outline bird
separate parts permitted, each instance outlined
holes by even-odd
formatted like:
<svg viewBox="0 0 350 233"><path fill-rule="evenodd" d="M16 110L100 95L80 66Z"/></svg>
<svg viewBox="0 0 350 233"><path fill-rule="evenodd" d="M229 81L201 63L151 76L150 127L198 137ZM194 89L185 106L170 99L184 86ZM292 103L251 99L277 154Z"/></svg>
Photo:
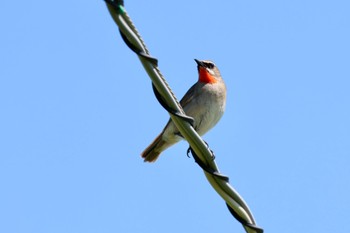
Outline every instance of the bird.
<svg viewBox="0 0 350 233"><path fill-rule="evenodd" d="M226 103L226 86L216 65L211 60L200 60L194 59L197 64L198 76L198 80L186 93L180 101L180 104L186 114L194 119L194 128L200 136L202 136L215 126L224 114ZM145 150L141 154L141 156L144 160L144 162L155 162L163 151L183 139L178 129L170 118L163 130Z"/></svg>

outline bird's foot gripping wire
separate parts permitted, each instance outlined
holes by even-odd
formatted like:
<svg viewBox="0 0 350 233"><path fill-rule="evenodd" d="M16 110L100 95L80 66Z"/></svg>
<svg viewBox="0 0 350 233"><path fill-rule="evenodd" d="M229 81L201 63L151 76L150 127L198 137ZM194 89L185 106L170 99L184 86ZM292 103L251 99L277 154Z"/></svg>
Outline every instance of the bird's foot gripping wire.
<svg viewBox="0 0 350 233"><path fill-rule="evenodd" d="M229 182L229 177L225 176L226 175L221 174L205 164L198 156L190 146L187 151L187 155L189 158L189 153L191 153L195 161L202 169L208 173L221 179L227 182ZM212 152L212 155L213 161L215 157L213 153Z"/></svg>
<svg viewBox="0 0 350 233"><path fill-rule="evenodd" d="M205 140L204 142L207 146L207 147L210 151L212 160L215 160L216 157L213 150L210 149L209 145ZM187 150L187 157L190 158L190 153L192 149L189 145L189 148Z"/></svg>
<svg viewBox="0 0 350 233"><path fill-rule="evenodd" d="M212 160L215 160L216 157L215 156L214 151L210 149L209 144L205 141L204 141L207 147L210 151Z"/></svg>

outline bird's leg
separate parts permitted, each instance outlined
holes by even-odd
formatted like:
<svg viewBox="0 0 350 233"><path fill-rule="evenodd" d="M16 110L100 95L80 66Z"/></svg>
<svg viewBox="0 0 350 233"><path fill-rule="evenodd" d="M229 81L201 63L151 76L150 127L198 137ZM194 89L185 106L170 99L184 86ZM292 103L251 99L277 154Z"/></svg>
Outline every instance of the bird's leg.
<svg viewBox="0 0 350 233"><path fill-rule="evenodd" d="M189 148L187 150L187 157L190 158L192 157L190 155L191 149L190 145Z"/></svg>
<svg viewBox="0 0 350 233"><path fill-rule="evenodd" d="M212 160L215 160L215 155L213 151L213 150L210 149L208 143L205 141L204 141L208 149L210 150L211 154ZM191 147L189 145L189 148L187 150L187 157L190 158L190 155L189 155L191 151Z"/></svg>

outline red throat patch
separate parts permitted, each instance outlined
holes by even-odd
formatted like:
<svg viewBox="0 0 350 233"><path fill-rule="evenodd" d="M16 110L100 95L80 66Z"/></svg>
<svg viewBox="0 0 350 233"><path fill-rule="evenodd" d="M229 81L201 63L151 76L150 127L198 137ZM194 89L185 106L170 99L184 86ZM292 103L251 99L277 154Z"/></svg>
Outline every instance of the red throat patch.
<svg viewBox="0 0 350 233"><path fill-rule="evenodd" d="M216 83L217 81L214 76L209 73L205 68L200 67L199 70L199 81L205 83Z"/></svg>

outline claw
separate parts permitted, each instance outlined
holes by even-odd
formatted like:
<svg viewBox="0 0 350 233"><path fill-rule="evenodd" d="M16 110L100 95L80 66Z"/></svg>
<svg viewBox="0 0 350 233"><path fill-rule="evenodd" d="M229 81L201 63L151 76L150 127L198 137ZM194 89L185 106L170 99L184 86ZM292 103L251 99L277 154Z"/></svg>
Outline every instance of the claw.
<svg viewBox="0 0 350 233"><path fill-rule="evenodd" d="M210 151L212 156L212 160L215 160L215 155L213 151L213 149L212 151L209 147L209 144L205 141L204 141L207 147Z"/></svg>
<svg viewBox="0 0 350 233"><path fill-rule="evenodd" d="M190 158L191 158L190 154L191 150L191 148L190 146L187 150L187 157Z"/></svg>

